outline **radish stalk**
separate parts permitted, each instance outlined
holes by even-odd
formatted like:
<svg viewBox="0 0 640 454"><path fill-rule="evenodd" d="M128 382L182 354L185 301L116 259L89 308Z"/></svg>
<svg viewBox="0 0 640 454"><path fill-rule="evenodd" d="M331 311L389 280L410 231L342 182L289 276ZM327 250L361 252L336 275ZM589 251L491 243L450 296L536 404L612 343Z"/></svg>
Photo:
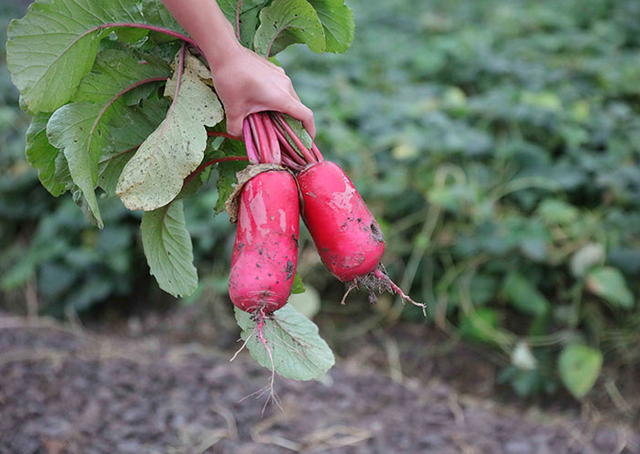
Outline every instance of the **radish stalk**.
<svg viewBox="0 0 640 454"><path fill-rule="evenodd" d="M259 141L260 154L262 163L274 163L273 157L271 153L270 144L269 140L268 140L264 125L260 114L256 113L251 115L255 125Z"/></svg>
<svg viewBox="0 0 640 454"><path fill-rule="evenodd" d="M263 122L267 136L272 157L275 163L279 163L281 160L281 152L277 135L276 135L272 120L268 114L262 113L261 112L260 116Z"/></svg>
<svg viewBox="0 0 640 454"><path fill-rule="evenodd" d="M250 126L251 135L253 139L254 146L256 149L258 157L259 155L258 163L262 161L262 157L263 157L258 135L257 131L257 127L255 123L255 119L253 115L249 115L247 118Z"/></svg>
<svg viewBox="0 0 640 454"><path fill-rule="evenodd" d="M297 152L294 149L286 138L283 130L277 123L273 123L275 131L281 145L284 150L282 157L287 156L301 166L305 166L307 164L301 155Z"/></svg>
<svg viewBox="0 0 640 454"><path fill-rule="evenodd" d="M249 119L245 119L243 123L243 132L247 154L252 165L253 164L258 164L260 161L259 156L256 150L252 137L252 133Z"/></svg>
<svg viewBox="0 0 640 454"><path fill-rule="evenodd" d="M276 113L275 117L279 124L283 127L287 134L292 140L302 155L310 162L317 162L317 161L311 152L306 148L302 142L289 125L284 118L281 113Z"/></svg>

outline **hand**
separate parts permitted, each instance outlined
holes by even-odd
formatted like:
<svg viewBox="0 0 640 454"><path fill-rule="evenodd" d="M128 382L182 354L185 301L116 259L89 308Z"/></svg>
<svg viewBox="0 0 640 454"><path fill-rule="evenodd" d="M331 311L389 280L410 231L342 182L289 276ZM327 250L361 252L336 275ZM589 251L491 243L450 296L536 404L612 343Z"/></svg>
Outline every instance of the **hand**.
<svg viewBox="0 0 640 454"><path fill-rule="evenodd" d="M215 89L224 106L227 118L227 132L232 135L238 137L242 136L242 128L243 120L250 114L262 111L275 111L285 113L301 121L311 137L315 138L315 125L312 111L302 104L293 87L291 81L282 68L277 66L250 50L238 45L223 58L218 54L215 59L210 61Z"/></svg>

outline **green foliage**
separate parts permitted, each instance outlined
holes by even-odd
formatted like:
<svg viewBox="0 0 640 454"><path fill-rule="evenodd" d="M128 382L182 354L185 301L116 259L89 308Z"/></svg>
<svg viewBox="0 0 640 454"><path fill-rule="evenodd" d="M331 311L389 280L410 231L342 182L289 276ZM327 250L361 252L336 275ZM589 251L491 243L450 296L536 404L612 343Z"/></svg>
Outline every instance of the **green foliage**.
<svg viewBox="0 0 640 454"><path fill-rule="evenodd" d="M154 211L148 211L143 214L141 225L141 233L144 249L149 265L151 274L155 276L160 288L176 297L187 296L194 292L198 284L197 272L193 264L192 242L186 227L182 200L178 200L165 207L158 208Z"/></svg>
<svg viewBox="0 0 640 454"><path fill-rule="evenodd" d="M184 70L181 75L181 84L176 96L177 75L173 77L166 83L165 96L174 98L165 118L153 133L148 136L122 170L115 192L129 210L152 211L168 204L180 193L184 181L202 162L207 144L207 136L205 126L213 127L221 121L224 115L222 107L215 94L202 80L210 78L209 70L195 57L187 54L184 60Z"/></svg>
<svg viewBox="0 0 640 454"><path fill-rule="evenodd" d="M225 118L222 106L213 90L209 67L184 48L191 42L158 0L128 0L122 5L106 5L96 0L55 0L51 2L36 1L24 18L13 22L8 31L8 67L28 111L36 115L28 134L27 155L30 163L37 168L43 185L55 196L70 190L74 200L91 223L104 228L95 189L105 198L117 195L128 209L157 213L143 218L143 227L157 222L142 233L149 264L161 287L174 295L187 296L197 288L197 273L190 267L191 247L183 217L156 215L175 211L179 205L169 208L174 199L196 194L204 181L199 175L207 147L216 152L220 145L208 140L206 127L213 128ZM270 4L249 2L238 11L230 2L222 2L222 8L231 20L234 10L241 15L233 23L241 26L245 44L255 42L258 49L268 53L273 43L279 38L279 50L294 42L305 43L318 53L326 48L322 24L313 6L305 0L270 2ZM339 1L327 3L318 0L317 5L331 33L330 46L333 51L348 49L353 37L353 19L349 9ZM229 164L219 170L216 214L220 212L235 180L234 172L240 165ZM158 101L154 84L164 82L164 97L172 99L162 121L158 121L164 105ZM168 246L162 233L176 228L179 223L180 238ZM172 41L177 38L183 41L179 51ZM240 156L245 149L235 148ZM33 43L38 43L38 51L34 51Z"/></svg>
<svg viewBox="0 0 640 454"><path fill-rule="evenodd" d="M310 3L305 0L275 0L260 12L260 25L255 34L254 43L256 49L259 54L268 57L280 50L290 43L301 42L306 42L312 50L319 53L324 52L326 46L322 24Z"/></svg>
<svg viewBox="0 0 640 454"><path fill-rule="evenodd" d="M299 380L310 380L319 378L329 370L335 363L334 355L325 341L319 336L317 326L289 304L273 313L273 318L265 320L263 330L265 339L272 352L273 364L277 373L284 377ZM252 319L250 314L235 308L235 314L237 322L242 329L241 336L243 340L247 342L247 347L254 358L264 367L272 369L272 365L267 352L257 333L257 324Z"/></svg>
<svg viewBox="0 0 640 454"><path fill-rule="evenodd" d="M492 346L511 364L500 377L522 395L553 392L559 383L572 388L561 376L557 358L569 339L582 342L607 359L639 364L637 322L640 315L638 278L640 254L640 113L638 106L640 42L638 24L628 19L637 9L633 1L458 2L443 0L405 0L372 5L363 1L351 2L358 24L355 42L347 57L321 58L299 48L279 55L301 97L315 111L319 146L326 158L339 161L386 228L388 271L416 298L426 302L433 312L447 313L463 337ZM588 374L576 379L587 392L594 382Z"/></svg>
<svg viewBox="0 0 640 454"><path fill-rule="evenodd" d="M585 396L594 385L600 372L603 358L601 352L592 348L583 345L573 344L564 348L560 354L558 367L561 379L566 387L575 397L580 398Z"/></svg>
<svg viewBox="0 0 640 454"><path fill-rule="evenodd" d="M9 28L7 45L8 65L14 83L20 91L27 109L32 113L51 112L68 102L77 90L78 85L94 66L94 61L102 40L114 29L105 25L126 22L133 22L148 25L154 25L157 18L144 14L148 10L159 10L159 0L147 0L143 8L138 2L129 1L121 2L100 2L93 0L56 0L51 2L37 1L31 6L29 12L23 19L12 22ZM174 21L172 31L182 32Z"/></svg>
<svg viewBox="0 0 640 454"><path fill-rule="evenodd" d="M495 0L473 2L403 0L375 3L351 0L359 26L349 56L319 56L298 46L278 55L302 99L315 112L319 145L325 156L344 166L380 221L388 238L387 259L389 273L417 298L448 315L462 336L491 345L511 363L499 377L522 395L553 392L560 382L577 396L589 391L600 371L597 358L639 365L637 324L640 319L638 276L640 272L640 112L638 108L640 40L636 4L633 0L510 2ZM36 275L40 295L51 308L72 300L81 308L112 296L149 288L135 243L139 216L127 212L113 197L118 176L135 150L163 120L169 106L159 82L131 91L123 103L124 116L108 124L114 149L103 149L98 166L97 195L106 229L97 232L85 224L68 198L53 199L37 185L36 174L20 159L28 119L15 108L0 110L0 215L3 256L0 272L5 288L17 288ZM71 180L65 156L44 140L43 125L49 113L74 98L73 89L97 70L93 58L109 49L146 53L171 64L180 46L156 33L124 34L118 29L121 48L108 30L89 32L59 57L76 62L70 75L74 83L56 79L61 69L46 55L48 69L28 68L31 63L19 52L11 62L17 86L25 90L24 103L32 112L41 111L28 138L28 161L39 170L42 183L54 194L68 188L86 209L78 183ZM239 163L226 163L192 180L201 192L184 200L186 225L193 243L194 262L202 272L227 273L229 230L225 216L211 217L215 204L220 209ZM336 2L312 0L325 42L319 42L317 22L309 17L315 48L347 48L353 28L346 15L336 22L324 10L345 8ZM38 38L43 28L31 27L29 21L44 21L50 5L42 2L28 22L13 24L11 48ZM260 25L260 9L270 2L243 1L242 42L253 47L253 33ZM145 1L141 19L179 31L159 1ZM82 12L77 23L43 24L51 30L69 26L72 41L95 25ZM271 55L309 32L288 28L275 38ZM11 90L6 70L0 66L0 94L7 105L18 106L17 93ZM204 159L212 158L231 142L208 141ZM220 4L233 24L237 3L225 0ZM99 243L89 240L117 227L123 230ZM589 355L566 353L578 341ZM103 8L97 14L125 14ZM45 99L50 88L56 88L53 99ZM66 227L53 228L50 217ZM21 231L36 232L26 241ZM78 249L93 258L79 259ZM342 47L331 41L342 36ZM74 276L70 285L63 276Z"/></svg>
<svg viewBox="0 0 640 454"><path fill-rule="evenodd" d="M127 209L144 211L141 224L142 243L149 267L161 288L175 297L188 297L199 288L192 243L184 213L183 199L195 195L205 185L217 158L235 150L235 159L246 154L244 148L209 139L207 128L215 128L224 119L224 111L213 89L209 68L185 47L193 43L158 0L129 0L110 5L98 0L37 0L22 19L14 21L8 29L7 60L14 84L20 89L22 107L35 116L27 138L27 158L38 171L43 186L56 196L68 191L88 221L101 229L105 227L98 200L118 196ZM327 46L322 22L313 6L305 0L278 0L271 2L248 2L239 10L229 2L222 2L223 11L241 28L242 41L268 55L276 42L274 53L295 42L304 43L317 52L323 52ZM38 268L39 264L65 251L61 245L40 251L33 247L24 259L14 256L9 274L3 278L4 289L17 288L39 272L48 277L45 281L59 290L52 296L60 298L66 289L73 293L74 280L65 266ZM306 351L319 362L312 367L302 361L307 374L283 368L284 373L301 379L331 365L327 358L327 345L317 337L317 326L294 316L290 321L285 310L275 323L293 333L291 341L300 344L306 335L322 352ZM332 51L346 51L353 37L353 17L341 1L317 3L330 33L329 44ZM113 294L111 282L94 273L87 276L87 286L66 299L80 298L81 303L62 303L78 311ZM236 163L219 167L217 214L231 191L237 169L242 166ZM169 106L162 98L172 99Z"/></svg>

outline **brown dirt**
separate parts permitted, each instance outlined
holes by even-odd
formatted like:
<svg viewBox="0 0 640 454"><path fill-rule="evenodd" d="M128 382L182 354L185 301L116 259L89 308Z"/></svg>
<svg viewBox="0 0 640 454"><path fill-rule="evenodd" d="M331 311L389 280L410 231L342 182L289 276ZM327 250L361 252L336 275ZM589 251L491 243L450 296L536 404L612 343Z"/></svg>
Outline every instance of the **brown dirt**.
<svg viewBox="0 0 640 454"><path fill-rule="evenodd" d="M537 412L522 412L456 393L453 388L435 379L427 381L396 376L394 380L374 369L368 370L352 360L341 361L322 382L298 382L280 379L275 383L285 411L271 404L261 417L263 399L243 398L267 384L269 374L244 355L229 364L230 353L211 349L200 343L178 343L146 333L135 338L76 331L67 326L41 320L29 323L23 319L4 317L0 321L0 454L125 453L284 453L288 452L329 453L489 453L493 454L598 453L640 453L640 435L621 424L613 425Z"/></svg>

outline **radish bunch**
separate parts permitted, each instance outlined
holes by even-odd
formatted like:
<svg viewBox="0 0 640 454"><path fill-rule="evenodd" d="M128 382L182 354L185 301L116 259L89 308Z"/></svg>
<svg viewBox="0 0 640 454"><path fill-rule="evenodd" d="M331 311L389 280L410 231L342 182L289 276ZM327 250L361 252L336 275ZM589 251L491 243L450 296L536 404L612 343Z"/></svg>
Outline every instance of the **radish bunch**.
<svg viewBox="0 0 640 454"><path fill-rule="evenodd" d="M246 182L240 181L237 212L238 226L233 253L229 285L229 294L235 306L255 315L259 336L263 342L262 327L266 318L286 303L292 288L297 260L300 209L304 221L311 234L323 263L341 281L350 284L341 304L352 289L362 286L369 290L369 300L374 304L377 300L375 290L393 292L425 311L425 306L414 301L398 288L385 273L381 260L385 247L382 231L351 181L338 165L324 160L314 143L309 150L280 113L253 113L244 122L243 133L249 160L254 166Z"/></svg>

